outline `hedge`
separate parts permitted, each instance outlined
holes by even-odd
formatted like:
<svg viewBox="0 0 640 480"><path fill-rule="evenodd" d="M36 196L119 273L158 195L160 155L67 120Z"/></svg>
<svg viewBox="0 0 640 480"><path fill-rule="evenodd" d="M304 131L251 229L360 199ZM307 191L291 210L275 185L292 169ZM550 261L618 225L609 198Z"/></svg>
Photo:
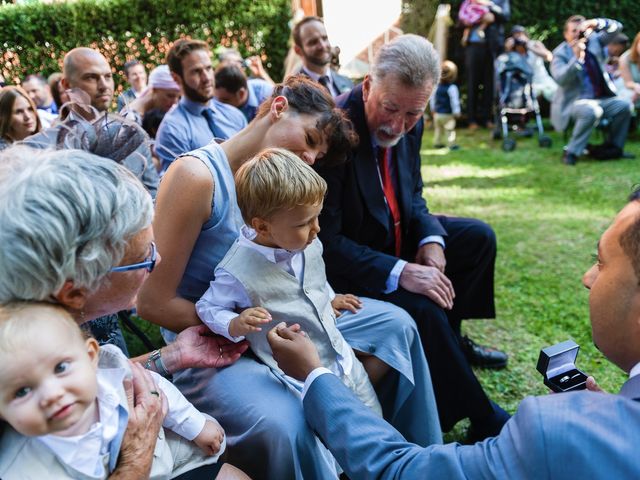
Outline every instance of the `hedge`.
<svg viewBox="0 0 640 480"><path fill-rule="evenodd" d="M252 0L80 0L54 3L0 4L0 71L8 83L16 84L28 73L40 72L45 75L61 70L64 54L76 46L88 46L100 50L112 66L119 92L123 88L122 67L126 61L137 58L150 69L163 62L173 41L186 36L206 40L214 50L217 46L236 47L244 55L261 55L264 64L274 79L281 79L290 31L289 23L291 15L289 0L256 1Z"/></svg>

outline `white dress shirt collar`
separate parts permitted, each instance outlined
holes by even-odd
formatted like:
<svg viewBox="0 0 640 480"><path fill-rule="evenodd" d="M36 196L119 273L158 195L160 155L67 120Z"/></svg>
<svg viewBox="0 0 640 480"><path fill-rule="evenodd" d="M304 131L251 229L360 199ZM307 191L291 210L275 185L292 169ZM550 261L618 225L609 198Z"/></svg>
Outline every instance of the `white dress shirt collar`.
<svg viewBox="0 0 640 480"><path fill-rule="evenodd" d="M63 464L85 475L90 476L105 477L104 455L108 453L108 446L118 433L119 419L119 411L118 407L122 402L118 391L114 385L121 385L126 373L125 369L117 368L99 369L97 373L98 388L97 393L97 399L99 415L99 421L93 424L88 432L77 436L67 437L52 435L46 435L39 438L58 458Z"/></svg>
<svg viewBox="0 0 640 480"><path fill-rule="evenodd" d="M266 258L273 263L290 262L292 258L303 252L299 250L293 251L261 245L255 242L255 238L257 235L254 229L245 225L241 226L241 234L239 237L239 243L243 246L250 248L259 252Z"/></svg>

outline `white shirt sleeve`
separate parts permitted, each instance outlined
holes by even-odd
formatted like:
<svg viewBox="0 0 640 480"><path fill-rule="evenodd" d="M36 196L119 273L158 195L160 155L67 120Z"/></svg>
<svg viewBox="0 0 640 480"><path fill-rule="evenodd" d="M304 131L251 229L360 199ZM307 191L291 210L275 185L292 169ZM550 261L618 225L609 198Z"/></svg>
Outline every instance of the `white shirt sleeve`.
<svg viewBox="0 0 640 480"><path fill-rule="evenodd" d="M196 304L196 310L198 315L202 322L206 325L215 333L221 335L234 342L239 342L245 338L242 336L234 337L229 334L229 327L231 320L238 316L236 309L248 308L252 306L246 291L240 282L233 276L222 268L217 268L215 274L215 280L211 282L207 290Z"/></svg>
<svg viewBox="0 0 640 480"><path fill-rule="evenodd" d="M188 440L192 440L199 435L205 425L206 419L204 415L193 406L173 384L155 372L149 371L160 388L165 395L168 401L168 411L162 425Z"/></svg>
<svg viewBox="0 0 640 480"><path fill-rule="evenodd" d="M398 289L399 279L402 272L407 263L406 261L399 259L394 266L390 273L388 277L385 285L386 289L383 293L387 294L395 291Z"/></svg>
<svg viewBox="0 0 640 480"><path fill-rule="evenodd" d="M431 235L426 237L419 242L418 247L420 247L426 244L431 243L436 243L440 244L443 248L444 249L445 248L445 244L444 239L442 236L438 235Z"/></svg>
<svg viewBox="0 0 640 480"><path fill-rule="evenodd" d="M324 374L334 374L330 370L324 367L318 367L311 372L305 380L302 393L302 399L303 399L308 389L316 378Z"/></svg>

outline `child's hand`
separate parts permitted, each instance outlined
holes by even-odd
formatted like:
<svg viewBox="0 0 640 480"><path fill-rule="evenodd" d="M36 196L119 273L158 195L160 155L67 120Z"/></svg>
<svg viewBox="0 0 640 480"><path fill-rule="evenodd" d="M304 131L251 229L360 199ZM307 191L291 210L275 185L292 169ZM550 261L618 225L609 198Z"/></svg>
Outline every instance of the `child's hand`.
<svg viewBox="0 0 640 480"><path fill-rule="evenodd" d="M231 320L229 327L229 334L234 337L243 336L249 333L261 331L260 325L266 324L272 321L272 318L270 314L266 309L259 307L245 309L240 315Z"/></svg>
<svg viewBox="0 0 640 480"><path fill-rule="evenodd" d="M337 294L331 302L336 317L338 317L342 314L341 310L347 310L353 313L362 308L362 303L359 298L354 295L350 294Z"/></svg>
<svg viewBox="0 0 640 480"><path fill-rule="evenodd" d="M224 430L216 420L207 419L204 428L197 437L193 440L203 451L207 456L216 455L220 450L225 434Z"/></svg>

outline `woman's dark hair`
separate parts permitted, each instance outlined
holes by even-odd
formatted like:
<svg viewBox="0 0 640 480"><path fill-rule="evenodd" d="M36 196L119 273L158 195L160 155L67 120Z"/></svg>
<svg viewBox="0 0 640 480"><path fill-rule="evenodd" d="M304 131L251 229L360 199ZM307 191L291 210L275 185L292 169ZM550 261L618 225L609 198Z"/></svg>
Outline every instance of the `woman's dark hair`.
<svg viewBox="0 0 640 480"><path fill-rule="evenodd" d="M327 153L319 162L324 166L342 163L346 159L347 155L358 143L358 137L351 122L343 111L336 107L334 100L324 87L303 75L295 75L287 78L283 83L276 85L270 98L262 103L255 118L261 118L268 114L273 100L280 95L287 99L289 108L295 112L301 114L313 115L318 117L317 128L324 133L329 149Z"/></svg>
<svg viewBox="0 0 640 480"><path fill-rule="evenodd" d="M142 120L142 127L152 139L155 139L159 126L163 119L166 113L160 109L154 108L145 113Z"/></svg>
<svg viewBox="0 0 640 480"><path fill-rule="evenodd" d="M61 108L63 103L60 95L59 84L63 77L63 74L60 72L55 72L48 77L47 82L50 88L51 93L55 103L59 110Z"/></svg>

